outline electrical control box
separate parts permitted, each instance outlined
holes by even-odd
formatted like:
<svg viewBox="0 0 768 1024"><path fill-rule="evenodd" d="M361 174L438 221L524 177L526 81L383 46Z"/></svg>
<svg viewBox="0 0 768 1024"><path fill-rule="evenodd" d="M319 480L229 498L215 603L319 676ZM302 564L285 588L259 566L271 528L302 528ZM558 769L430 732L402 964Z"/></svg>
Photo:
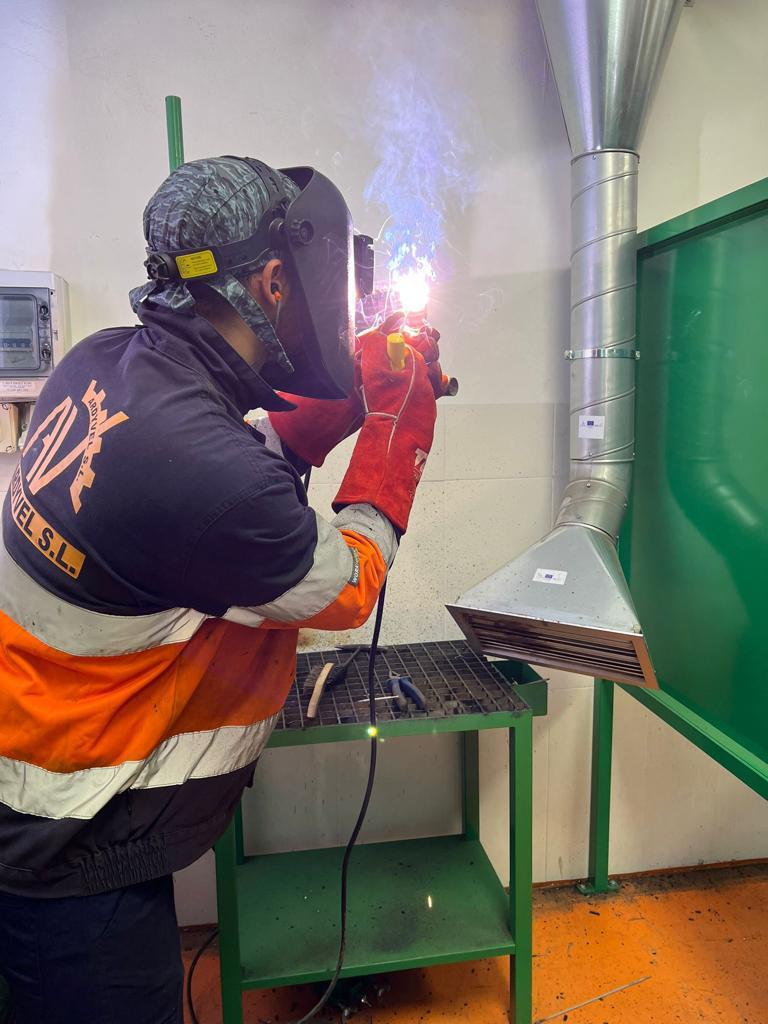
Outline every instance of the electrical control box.
<svg viewBox="0 0 768 1024"><path fill-rule="evenodd" d="M50 272L0 270L0 452L14 452L20 447L33 403L39 396L47 379L69 346L69 324L68 293L66 281Z"/></svg>

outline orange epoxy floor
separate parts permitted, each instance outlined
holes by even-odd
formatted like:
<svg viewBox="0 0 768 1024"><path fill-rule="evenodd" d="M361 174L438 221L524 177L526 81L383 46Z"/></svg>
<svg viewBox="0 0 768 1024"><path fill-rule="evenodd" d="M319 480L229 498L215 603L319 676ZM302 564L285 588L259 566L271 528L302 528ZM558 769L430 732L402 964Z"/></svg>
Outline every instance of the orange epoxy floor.
<svg viewBox="0 0 768 1024"><path fill-rule="evenodd" d="M577 895L572 887L536 890L534 898L534 1018L587 1024L768 1024L768 864L703 870L626 880L619 895L588 900ZM387 979L391 987L380 1007L351 1018L360 1024L426 1024L430 1022L475 1022L479 1024L501 1024L506 1021L507 963L501 959L394 974ZM246 1024L287 1024L311 1007L313 993L302 989L250 992L245 996ZM217 955L214 947L202 957L195 974L195 1004L200 1024L221 1024ZM578 1010L571 1007L641 978L648 980ZM207 932L188 931L184 935L184 946L194 950Z"/></svg>

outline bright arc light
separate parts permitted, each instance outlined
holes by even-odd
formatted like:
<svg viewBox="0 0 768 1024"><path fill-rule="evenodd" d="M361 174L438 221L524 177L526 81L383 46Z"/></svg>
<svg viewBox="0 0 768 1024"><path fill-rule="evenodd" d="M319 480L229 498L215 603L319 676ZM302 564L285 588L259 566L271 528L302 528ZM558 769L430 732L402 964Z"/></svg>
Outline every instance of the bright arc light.
<svg viewBox="0 0 768 1024"><path fill-rule="evenodd" d="M421 312L426 309L429 297L429 285L434 276L434 272L428 260L421 257L417 262L416 266L402 273L397 270L393 272L393 286L399 297L399 306L407 313Z"/></svg>

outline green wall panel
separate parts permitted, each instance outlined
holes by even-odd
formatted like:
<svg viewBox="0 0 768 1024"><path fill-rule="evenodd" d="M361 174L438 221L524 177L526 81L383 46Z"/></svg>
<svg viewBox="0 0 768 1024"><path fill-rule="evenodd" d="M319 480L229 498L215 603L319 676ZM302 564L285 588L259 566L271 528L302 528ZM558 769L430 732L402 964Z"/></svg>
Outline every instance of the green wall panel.
<svg viewBox="0 0 768 1024"><path fill-rule="evenodd" d="M631 512L621 548L661 686L768 762L768 179L646 233L639 252L638 331L642 357L638 365L637 462Z"/></svg>

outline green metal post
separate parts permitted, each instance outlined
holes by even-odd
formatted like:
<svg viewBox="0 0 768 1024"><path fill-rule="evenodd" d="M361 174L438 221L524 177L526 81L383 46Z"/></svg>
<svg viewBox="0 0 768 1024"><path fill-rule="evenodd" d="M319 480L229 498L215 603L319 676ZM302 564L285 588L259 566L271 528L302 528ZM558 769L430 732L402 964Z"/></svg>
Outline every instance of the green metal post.
<svg viewBox="0 0 768 1024"><path fill-rule="evenodd" d="M241 981L242 977L236 868L237 858L237 840L234 820L215 847L216 860L217 900L219 929L220 980L222 1004L222 1024L243 1024L243 1015Z"/></svg>
<svg viewBox="0 0 768 1024"><path fill-rule="evenodd" d="M515 944L515 953L510 964L510 1024L531 1024L532 1018L532 776L532 715L524 715L519 718L514 727L509 730L510 816L510 922Z"/></svg>
<svg viewBox="0 0 768 1024"><path fill-rule="evenodd" d="M166 96L165 101L168 144L169 165L172 172L184 162L184 152L181 101L179 96Z"/></svg>
<svg viewBox="0 0 768 1024"><path fill-rule="evenodd" d="M462 732L462 737L463 829L465 838L471 840L479 840L480 831L479 810L479 732L475 731Z"/></svg>
<svg viewBox="0 0 768 1024"><path fill-rule="evenodd" d="M235 838L235 859L237 865L243 865L245 862L243 830L242 808L242 804L239 804L235 812L233 823Z"/></svg>
<svg viewBox="0 0 768 1024"><path fill-rule="evenodd" d="M576 887L582 895L604 894L618 891L619 883L608 878L609 858L610 809L611 785L614 691L615 683L597 678L594 684L593 707L592 767L590 817L589 864L589 879Z"/></svg>

